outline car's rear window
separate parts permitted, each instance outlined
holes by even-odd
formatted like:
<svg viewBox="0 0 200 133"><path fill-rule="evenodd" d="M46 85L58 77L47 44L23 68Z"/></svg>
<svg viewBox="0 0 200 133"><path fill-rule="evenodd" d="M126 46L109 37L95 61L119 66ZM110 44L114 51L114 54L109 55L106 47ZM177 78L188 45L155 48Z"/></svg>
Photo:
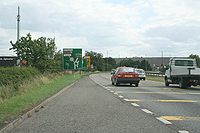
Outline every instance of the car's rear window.
<svg viewBox="0 0 200 133"><path fill-rule="evenodd" d="M133 68L126 67L128 68L124 67L126 68L120 68L119 71L122 72L135 72L135 69Z"/></svg>

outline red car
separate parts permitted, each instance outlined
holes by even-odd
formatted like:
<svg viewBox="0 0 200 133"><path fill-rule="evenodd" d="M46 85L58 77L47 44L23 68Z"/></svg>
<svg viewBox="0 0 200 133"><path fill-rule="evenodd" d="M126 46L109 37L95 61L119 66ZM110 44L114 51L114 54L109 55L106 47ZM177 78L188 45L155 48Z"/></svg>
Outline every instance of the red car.
<svg viewBox="0 0 200 133"><path fill-rule="evenodd" d="M136 87L138 87L140 79L139 76L139 74L135 72L135 69L130 67L120 67L115 70L117 71L113 71L111 72L112 76L111 77L112 85L118 85L122 83L129 83L130 85L135 84Z"/></svg>

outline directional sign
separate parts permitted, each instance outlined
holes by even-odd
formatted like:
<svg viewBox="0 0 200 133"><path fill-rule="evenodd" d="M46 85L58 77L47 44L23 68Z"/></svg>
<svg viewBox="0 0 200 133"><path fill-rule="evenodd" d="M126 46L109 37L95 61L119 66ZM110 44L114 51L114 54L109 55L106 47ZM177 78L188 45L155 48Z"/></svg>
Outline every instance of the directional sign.
<svg viewBox="0 0 200 133"><path fill-rule="evenodd" d="M64 69L67 70L81 70L82 68L82 49L78 49L74 48L75 49L69 48L65 48L63 49L64 61Z"/></svg>

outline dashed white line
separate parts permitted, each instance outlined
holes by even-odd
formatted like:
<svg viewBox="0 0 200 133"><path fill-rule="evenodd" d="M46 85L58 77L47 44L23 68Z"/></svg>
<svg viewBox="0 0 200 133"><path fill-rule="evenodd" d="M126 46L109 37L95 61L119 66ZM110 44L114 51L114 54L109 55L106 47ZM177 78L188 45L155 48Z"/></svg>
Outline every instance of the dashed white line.
<svg viewBox="0 0 200 133"><path fill-rule="evenodd" d="M140 107L141 106L135 103L131 103L132 105L136 107Z"/></svg>
<svg viewBox="0 0 200 133"><path fill-rule="evenodd" d="M124 96L120 95L119 96L120 98L124 98Z"/></svg>
<svg viewBox="0 0 200 133"><path fill-rule="evenodd" d="M151 114L152 114L154 113L146 109L140 109L146 113Z"/></svg>
<svg viewBox="0 0 200 133"><path fill-rule="evenodd" d="M119 94L115 92L114 94L117 95Z"/></svg>
<svg viewBox="0 0 200 133"><path fill-rule="evenodd" d="M172 123L162 118L158 117L156 117L156 119L167 125L173 124Z"/></svg>
<svg viewBox="0 0 200 133"><path fill-rule="evenodd" d="M111 90L110 92L112 93L115 92Z"/></svg>
<svg viewBox="0 0 200 133"><path fill-rule="evenodd" d="M190 133L188 131L184 130L179 130L178 133Z"/></svg>
<svg viewBox="0 0 200 133"><path fill-rule="evenodd" d="M130 100L128 99L123 99L128 102Z"/></svg>

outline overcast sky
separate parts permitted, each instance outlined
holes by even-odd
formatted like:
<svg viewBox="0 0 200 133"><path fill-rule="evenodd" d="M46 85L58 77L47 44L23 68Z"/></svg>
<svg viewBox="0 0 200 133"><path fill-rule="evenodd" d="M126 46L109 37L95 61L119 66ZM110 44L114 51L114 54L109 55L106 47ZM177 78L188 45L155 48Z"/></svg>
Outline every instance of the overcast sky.
<svg viewBox="0 0 200 133"><path fill-rule="evenodd" d="M0 55L14 55L14 52L8 50L11 46L9 40L16 41L16 22L17 6L19 5L21 9L21 24L20 22L21 31L20 35L25 36L30 32L34 39L42 36L56 38L56 42L58 49L69 48L82 48L86 51L94 51L102 53L106 56L119 57L138 57L161 56L162 50L165 56L188 56L191 54L196 54L200 55L200 0L36 0L11 0L0 0Z"/></svg>

